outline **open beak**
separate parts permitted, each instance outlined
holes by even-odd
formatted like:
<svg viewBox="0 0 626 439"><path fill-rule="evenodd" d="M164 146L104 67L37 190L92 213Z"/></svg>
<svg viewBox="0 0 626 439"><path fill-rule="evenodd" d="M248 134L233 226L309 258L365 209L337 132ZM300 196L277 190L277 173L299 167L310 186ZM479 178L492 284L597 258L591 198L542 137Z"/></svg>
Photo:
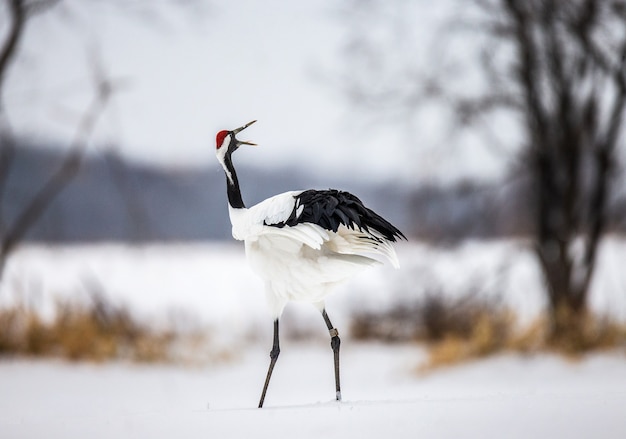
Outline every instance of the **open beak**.
<svg viewBox="0 0 626 439"><path fill-rule="evenodd" d="M233 135L234 135L240 132L256 122L256 120L254 120L240 127L233 130L232 131ZM237 140L238 144L242 144L255 146L258 144L251 142L247 141L243 141Z"/></svg>
<svg viewBox="0 0 626 439"><path fill-rule="evenodd" d="M240 144L241 146L241 144L254 146L258 146L257 144L252 142L246 141L239 141L238 139L238 144Z"/></svg>

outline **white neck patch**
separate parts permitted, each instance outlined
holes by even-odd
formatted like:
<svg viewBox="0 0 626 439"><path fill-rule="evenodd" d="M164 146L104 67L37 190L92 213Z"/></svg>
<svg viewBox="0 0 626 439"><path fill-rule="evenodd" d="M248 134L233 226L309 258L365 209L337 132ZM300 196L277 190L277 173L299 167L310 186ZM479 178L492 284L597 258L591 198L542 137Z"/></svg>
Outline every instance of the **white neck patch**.
<svg viewBox="0 0 626 439"><path fill-rule="evenodd" d="M221 147L216 149L216 156L219 162L223 168L231 184L235 184L234 183L231 172L230 172L225 163L225 156L228 150L231 140L231 136L229 133L224 139Z"/></svg>

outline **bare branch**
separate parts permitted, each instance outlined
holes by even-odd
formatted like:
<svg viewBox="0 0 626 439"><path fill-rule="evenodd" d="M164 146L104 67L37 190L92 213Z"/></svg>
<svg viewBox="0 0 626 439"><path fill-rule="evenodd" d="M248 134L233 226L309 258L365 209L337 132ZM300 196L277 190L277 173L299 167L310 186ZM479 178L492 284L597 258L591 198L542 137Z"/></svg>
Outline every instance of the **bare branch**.
<svg viewBox="0 0 626 439"><path fill-rule="evenodd" d="M10 18L9 30L5 41L0 50L0 112L3 112L3 100L1 94L4 87L4 82L6 78L6 71L14 55L23 32L27 17L26 9L23 0L8 0L8 6Z"/></svg>
<svg viewBox="0 0 626 439"><path fill-rule="evenodd" d="M40 218L52 202L78 173L83 155L97 122L104 111L110 99L113 90L109 81L103 81L98 86L96 95L82 117L70 146L70 151L59 168L35 195L28 205L20 214L3 238L0 248L0 278L6 257L23 238L30 229Z"/></svg>
<svg viewBox="0 0 626 439"><path fill-rule="evenodd" d="M515 34L514 36L519 54L519 63L517 75L523 89L529 117L530 131L539 140L532 143L535 145L543 143L548 137L548 118L541 102L541 93L539 89L541 82L539 62L536 55L538 53L527 13L523 8L524 1L514 0L504 0L505 12L513 22Z"/></svg>
<svg viewBox="0 0 626 439"><path fill-rule="evenodd" d="M571 25L571 33L579 44L581 48L589 57L589 59L615 81L620 90L620 93L626 93L626 39L623 40L615 52L618 54L617 64L613 63L610 59L596 43L592 39L592 32L590 28L592 25L592 18L597 15L595 3L593 0L586 1L595 6L589 6L579 21ZM622 5L626 11L626 5L622 3Z"/></svg>
<svg viewBox="0 0 626 439"><path fill-rule="evenodd" d="M4 86L6 78L6 73L15 55L20 40L24 31L27 18L26 9L22 0L7 0L7 6L9 10L9 29L7 36L0 49L0 238L4 235L5 227L3 220L2 210L5 189L9 171L15 154L14 147L14 137L6 113L4 106Z"/></svg>

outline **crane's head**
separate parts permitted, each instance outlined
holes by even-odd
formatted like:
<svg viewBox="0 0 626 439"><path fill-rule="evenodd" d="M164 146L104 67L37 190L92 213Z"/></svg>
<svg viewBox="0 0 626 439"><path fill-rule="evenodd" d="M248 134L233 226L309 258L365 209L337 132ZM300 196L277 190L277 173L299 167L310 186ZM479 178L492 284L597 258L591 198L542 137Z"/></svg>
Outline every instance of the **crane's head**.
<svg viewBox="0 0 626 439"><path fill-rule="evenodd" d="M217 133L216 138L216 154L217 158L225 172L229 181L232 183L234 182L233 176L234 170L232 167L232 162L230 159L231 154L239 148L239 146L243 144L248 145L255 145L257 144L247 141L241 141L236 138L236 134L256 122L256 120L254 120L234 130L222 130Z"/></svg>
<svg viewBox="0 0 626 439"><path fill-rule="evenodd" d="M255 120L233 130L222 130L217 133L216 138L216 153L218 158L223 157L228 154L231 154L239 148L239 146L243 144L248 145L255 145L257 144L247 141L241 141L236 138L236 134L253 124L257 121Z"/></svg>

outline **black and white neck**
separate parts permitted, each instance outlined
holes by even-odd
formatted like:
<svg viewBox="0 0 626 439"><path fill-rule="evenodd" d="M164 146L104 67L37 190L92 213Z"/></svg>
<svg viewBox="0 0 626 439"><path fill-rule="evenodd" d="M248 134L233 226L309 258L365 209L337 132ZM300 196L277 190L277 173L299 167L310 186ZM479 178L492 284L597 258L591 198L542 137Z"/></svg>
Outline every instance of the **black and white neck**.
<svg viewBox="0 0 626 439"><path fill-rule="evenodd" d="M217 149L216 154L218 159L224 170L226 177L228 202L230 207L234 209L244 209L245 207L242 197L238 179L232 160L232 154L238 147L237 141L232 134L228 134L224 139L222 146Z"/></svg>
<svg viewBox="0 0 626 439"><path fill-rule="evenodd" d="M230 207L237 209L241 209L245 207L242 197L238 179L234 166L233 166L231 154L228 154L225 156L224 167L226 175L227 185L227 192L228 200Z"/></svg>

